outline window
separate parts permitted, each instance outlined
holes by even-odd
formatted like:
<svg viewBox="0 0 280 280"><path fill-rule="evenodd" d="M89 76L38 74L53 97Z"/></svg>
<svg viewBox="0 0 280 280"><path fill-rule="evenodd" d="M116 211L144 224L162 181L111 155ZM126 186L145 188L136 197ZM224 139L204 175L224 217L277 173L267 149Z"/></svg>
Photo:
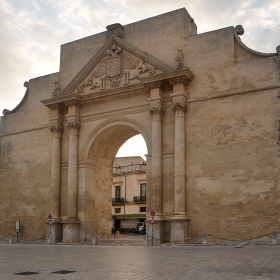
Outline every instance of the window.
<svg viewBox="0 0 280 280"><path fill-rule="evenodd" d="M121 186L115 186L115 197L116 199L120 199L121 195Z"/></svg>
<svg viewBox="0 0 280 280"><path fill-rule="evenodd" d="M115 213L121 213L121 208L115 208Z"/></svg>
<svg viewBox="0 0 280 280"><path fill-rule="evenodd" d="M146 207L140 207L140 212L146 212Z"/></svg>
<svg viewBox="0 0 280 280"><path fill-rule="evenodd" d="M140 186L140 201L146 201L146 183L141 183Z"/></svg>

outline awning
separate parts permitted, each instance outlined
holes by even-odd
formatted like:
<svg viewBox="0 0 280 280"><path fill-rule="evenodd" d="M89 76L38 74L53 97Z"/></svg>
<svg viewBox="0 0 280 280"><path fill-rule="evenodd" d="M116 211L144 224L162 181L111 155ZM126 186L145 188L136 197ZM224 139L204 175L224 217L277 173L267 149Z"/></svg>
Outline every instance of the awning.
<svg viewBox="0 0 280 280"><path fill-rule="evenodd" d="M142 214L124 214L112 215L112 218L119 219L135 219L144 218L144 219L146 218L146 214L144 213Z"/></svg>

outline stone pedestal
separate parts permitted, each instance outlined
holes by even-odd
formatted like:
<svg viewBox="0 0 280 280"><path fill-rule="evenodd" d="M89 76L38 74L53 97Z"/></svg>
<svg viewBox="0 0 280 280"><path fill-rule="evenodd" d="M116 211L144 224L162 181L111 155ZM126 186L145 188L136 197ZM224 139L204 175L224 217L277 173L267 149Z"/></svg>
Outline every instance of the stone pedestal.
<svg viewBox="0 0 280 280"><path fill-rule="evenodd" d="M161 217L154 217L155 223L154 225L150 224L151 218L147 219L146 228L146 233L149 237L149 243L153 234L154 239L154 243L162 242L163 232L163 222L164 222Z"/></svg>
<svg viewBox="0 0 280 280"><path fill-rule="evenodd" d="M62 242L65 243L75 243L80 242L80 221L76 220L72 220L74 221L66 221L62 222L63 226L63 237Z"/></svg>
<svg viewBox="0 0 280 280"><path fill-rule="evenodd" d="M60 221L56 222L54 221L52 225L51 226L51 243L62 242L62 225Z"/></svg>
<svg viewBox="0 0 280 280"><path fill-rule="evenodd" d="M62 225L60 220L52 220L53 222L50 226L47 221L45 222L46 226L46 236L50 243L62 242Z"/></svg>
<svg viewBox="0 0 280 280"><path fill-rule="evenodd" d="M170 243L179 244L184 244L186 239L187 239L187 232L188 220L185 215L175 215L175 216L171 218L171 228Z"/></svg>

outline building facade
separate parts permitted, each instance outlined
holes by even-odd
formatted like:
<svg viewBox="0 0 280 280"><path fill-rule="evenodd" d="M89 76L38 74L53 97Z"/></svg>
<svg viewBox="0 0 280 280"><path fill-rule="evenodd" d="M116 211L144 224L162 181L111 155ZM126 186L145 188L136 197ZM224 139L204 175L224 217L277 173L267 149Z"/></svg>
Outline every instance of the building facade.
<svg viewBox="0 0 280 280"><path fill-rule="evenodd" d="M112 215L114 228L135 228L136 222L144 222L146 219L146 162L141 156L134 156L132 157L116 157L114 162L113 169L112 201Z"/></svg>
<svg viewBox="0 0 280 280"><path fill-rule="evenodd" d="M260 53L245 46L239 37L245 33L241 25L198 34L195 22L184 8L124 26L120 24L108 25L106 31L61 46L60 72L32 79L25 83L26 93L23 99L14 110L4 110L1 120L0 203L1 216L0 235L7 235L14 231L14 222L19 219L22 225L21 236L27 239L41 238L46 232L45 222L50 212L52 216L52 240L65 242L90 241L93 234L110 239L112 222L112 204L113 162L119 147L132 136L141 134L146 141L148 152L146 164L147 186L146 213L155 212L154 236L164 242L183 243L189 238L203 233L207 233L226 238L244 239L280 230L279 137L279 94L280 45L276 49L276 53ZM147 222L152 218L147 214Z"/></svg>

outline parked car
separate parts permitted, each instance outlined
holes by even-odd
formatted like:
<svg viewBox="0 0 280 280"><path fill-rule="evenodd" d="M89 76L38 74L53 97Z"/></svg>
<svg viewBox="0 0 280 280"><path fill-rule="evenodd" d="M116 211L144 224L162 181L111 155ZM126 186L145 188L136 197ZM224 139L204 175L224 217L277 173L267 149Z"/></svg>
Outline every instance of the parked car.
<svg viewBox="0 0 280 280"><path fill-rule="evenodd" d="M145 223L143 222L138 222L136 225L134 232L134 233L141 234L145 234L142 232L146 232L145 227Z"/></svg>

